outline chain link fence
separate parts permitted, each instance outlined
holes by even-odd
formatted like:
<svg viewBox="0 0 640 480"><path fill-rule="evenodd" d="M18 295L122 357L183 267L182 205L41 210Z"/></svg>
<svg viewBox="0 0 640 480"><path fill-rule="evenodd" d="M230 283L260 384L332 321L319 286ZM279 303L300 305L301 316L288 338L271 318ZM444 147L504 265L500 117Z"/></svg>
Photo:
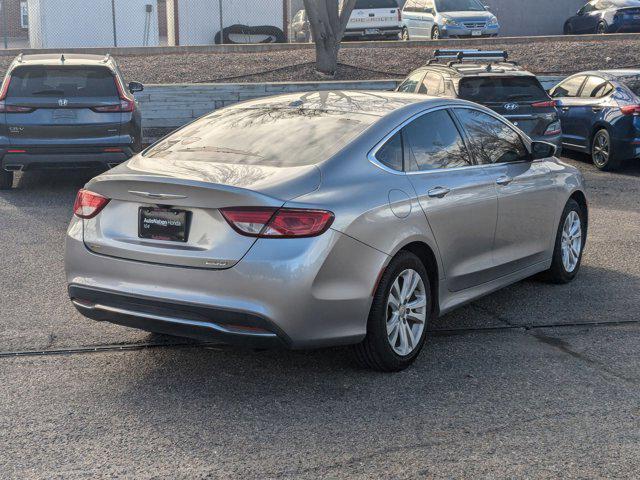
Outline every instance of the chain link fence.
<svg viewBox="0 0 640 480"><path fill-rule="evenodd" d="M303 0L0 0L0 48L32 49L51 49L105 47L130 47L248 43L280 43L302 40L292 35L292 21L303 8Z"/></svg>

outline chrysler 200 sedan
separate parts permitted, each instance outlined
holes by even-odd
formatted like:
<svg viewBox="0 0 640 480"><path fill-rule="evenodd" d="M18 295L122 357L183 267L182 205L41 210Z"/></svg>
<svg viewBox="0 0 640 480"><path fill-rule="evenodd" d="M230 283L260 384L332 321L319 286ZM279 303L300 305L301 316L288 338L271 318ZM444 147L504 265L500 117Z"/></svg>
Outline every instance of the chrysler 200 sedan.
<svg viewBox="0 0 640 480"><path fill-rule="evenodd" d="M466 101L387 92L334 92L283 95L249 102L215 111L173 134L116 168L93 179L78 194L66 242L66 270L69 296L78 310L87 317L160 333L260 347L304 348L351 344L361 364L382 371L399 371L412 363L424 345L430 320L463 304L539 272L555 283L570 282L578 273L587 232L588 212L581 173L553 157L555 146L532 140L493 111Z"/></svg>

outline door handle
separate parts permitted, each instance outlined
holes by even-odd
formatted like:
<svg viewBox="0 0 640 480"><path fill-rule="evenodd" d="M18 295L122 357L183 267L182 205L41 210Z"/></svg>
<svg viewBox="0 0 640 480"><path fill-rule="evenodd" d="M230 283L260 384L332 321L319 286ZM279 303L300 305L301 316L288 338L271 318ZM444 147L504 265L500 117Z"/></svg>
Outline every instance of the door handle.
<svg viewBox="0 0 640 480"><path fill-rule="evenodd" d="M432 198L442 198L446 196L451 191L449 188L445 187L437 187L428 191L428 196Z"/></svg>
<svg viewBox="0 0 640 480"><path fill-rule="evenodd" d="M505 175L500 177L496 180L496 184L503 186L509 185L509 184L513 182L513 178Z"/></svg>

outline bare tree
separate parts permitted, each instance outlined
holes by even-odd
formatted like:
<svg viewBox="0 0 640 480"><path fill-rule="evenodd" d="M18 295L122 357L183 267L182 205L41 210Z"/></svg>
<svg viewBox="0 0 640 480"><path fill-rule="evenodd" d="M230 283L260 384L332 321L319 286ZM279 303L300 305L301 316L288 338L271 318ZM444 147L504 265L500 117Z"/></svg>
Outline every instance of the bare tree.
<svg viewBox="0 0 640 480"><path fill-rule="evenodd" d="M309 21L311 32L316 48L316 69L321 73L332 76L336 74L338 54L340 44L350 17L355 5L356 0L316 0L303 0ZM340 10L339 3L343 4Z"/></svg>

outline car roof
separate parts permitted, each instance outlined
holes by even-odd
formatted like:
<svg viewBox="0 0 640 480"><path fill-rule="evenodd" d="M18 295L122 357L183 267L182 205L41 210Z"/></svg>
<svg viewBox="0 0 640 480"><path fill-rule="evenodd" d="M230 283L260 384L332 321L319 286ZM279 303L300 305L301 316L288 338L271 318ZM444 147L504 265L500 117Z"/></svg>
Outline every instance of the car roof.
<svg viewBox="0 0 640 480"><path fill-rule="evenodd" d="M252 108L269 109L298 108L303 110L330 111L383 117L404 110L419 110L433 106L456 104L467 105L471 103L461 100L400 92L382 91L364 91L332 90L330 91L317 91L286 94L274 97L268 97L235 104L228 108Z"/></svg>
<svg viewBox="0 0 640 480"><path fill-rule="evenodd" d="M422 67L418 70L425 70L433 69L448 73L457 78L471 77L500 76L516 76L525 77L536 76L533 74L512 63L473 63L466 62L462 63L455 63L447 65L433 63ZM487 68L490 64L492 70L488 71Z"/></svg>
<svg viewBox="0 0 640 480"><path fill-rule="evenodd" d="M106 66L113 69L115 66L115 61L109 54L105 55L73 54L61 53L51 54L21 54L16 57L12 64L12 68L31 65L36 66Z"/></svg>

